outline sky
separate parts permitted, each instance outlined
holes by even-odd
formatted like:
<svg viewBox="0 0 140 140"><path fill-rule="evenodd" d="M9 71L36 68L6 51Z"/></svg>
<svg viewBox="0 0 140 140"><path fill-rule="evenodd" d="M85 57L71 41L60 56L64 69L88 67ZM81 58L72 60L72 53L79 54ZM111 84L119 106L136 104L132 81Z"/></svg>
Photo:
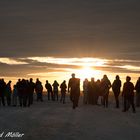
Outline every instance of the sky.
<svg viewBox="0 0 140 140"><path fill-rule="evenodd" d="M97 79L102 77L103 73L107 73L112 80L116 74L119 74L124 81L126 75L131 75L134 82L138 78L140 70L140 16L140 0L1 0L0 3L0 77L8 80L10 79L15 81L19 78L27 78L31 77L36 78L38 77L45 81L47 78L51 81L58 79L60 81L70 78L72 71L76 73L78 77L82 77L84 79L87 75L88 79L91 75Z"/></svg>

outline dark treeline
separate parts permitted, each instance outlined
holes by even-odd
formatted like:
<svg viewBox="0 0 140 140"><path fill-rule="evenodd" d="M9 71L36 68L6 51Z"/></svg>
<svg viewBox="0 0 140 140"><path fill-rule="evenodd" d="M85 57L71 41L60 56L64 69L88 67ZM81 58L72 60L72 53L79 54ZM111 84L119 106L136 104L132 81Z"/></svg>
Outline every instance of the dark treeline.
<svg viewBox="0 0 140 140"><path fill-rule="evenodd" d="M91 80L85 79L83 83L83 104L99 105L103 105L106 109L108 106L108 98L110 89L112 88L116 104L115 108L120 108L119 96L121 96L123 100L123 112L124 112L128 111L131 106L134 113L136 112L135 107L135 103L138 108L140 105L140 79L139 77L137 81L135 86L131 81L131 77L129 76L126 77L126 82L122 85L122 83L118 74L112 84L111 83L107 76L108 75L104 75L102 79L100 80L95 81L93 77ZM40 80L38 79L37 78L35 83L32 78L29 79L31 80L19 79L17 82L13 87L13 91L11 87L11 82L10 80L7 84L4 80L5 79L0 79L0 105L7 106L12 106L29 107L33 104L34 100L43 102L43 86ZM72 78L70 78L68 84L67 84L65 80L60 84L55 80L54 83L50 84L48 80L46 80L45 88L47 92L47 98L49 102L49 100L56 101L60 100L64 105L65 101L65 97L67 90L70 94L70 100L72 101L73 105L73 109L74 109L79 106L78 105L80 94L80 80L79 78L75 78L75 74L72 74ZM61 96L59 100L59 87L60 89ZM36 93L36 99L34 99L34 93ZM136 103L134 100L134 96L136 96ZM122 86L122 91L121 92L121 88Z"/></svg>

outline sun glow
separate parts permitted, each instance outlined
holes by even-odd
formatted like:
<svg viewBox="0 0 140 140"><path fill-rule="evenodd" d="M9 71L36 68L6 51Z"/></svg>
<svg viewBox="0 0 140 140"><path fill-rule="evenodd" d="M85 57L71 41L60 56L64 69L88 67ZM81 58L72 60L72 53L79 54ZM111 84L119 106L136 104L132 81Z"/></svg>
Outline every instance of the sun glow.
<svg viewBox="0 0 140 140"><path fill-rule="evenodd" d="M78 76L76 77L80 77L81 80L84 80L86 78L90 80L93 76L95 79L100 79L101 78L103 74L102 71L93 69L90 67L84 67L81 69L75 70L74 73Z"/></svg>
<svg viewBox="0 0 140 140"><path fill-rule="evenodd" d="M28 57L27 59L43 63L50 64L64 65L64 68L59 68L61 69L61 73L60 71L58 72L59 67L58 69L57 67L56 74L53 70L53 72L41 73L36 73L34 76L36 75L43 76L43 75L47 77L50 75L54 78L54 75L57 79L64 77L65 79L67 74L69 76L73 73L77 74L76 75L76 77L80 78L82 82L85 78L91 79L91 77L95 77L93 78L98 79L102 78L103 74L103 71L95 69L99 67L104 67L108 64L109 60L106 59L94 58L85 57L81 58L64 58L46 57ZM81 68L76 68L73 66L78 66ZM70 69L69 67L67 68L66 66L70 66ZM66 78L68 79L70 78L68 77Z"/></svg>

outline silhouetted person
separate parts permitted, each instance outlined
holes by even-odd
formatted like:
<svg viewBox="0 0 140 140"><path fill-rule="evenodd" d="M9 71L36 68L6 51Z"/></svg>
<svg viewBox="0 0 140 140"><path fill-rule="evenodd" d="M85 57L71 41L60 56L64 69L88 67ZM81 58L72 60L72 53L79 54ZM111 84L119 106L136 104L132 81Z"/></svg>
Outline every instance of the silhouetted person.
<svg viewBox="0 0 140 140"><path fill-rule="evenodd" d="M32 105L33 103L33 98L35 87L35 83L34 83L32 78L30 78L30 80L28 84L29 84L29 95L28 106Z"/></svg>
<svg viewBox="0 0 140 140"><path fill-rule="evenodd" d="M21 79L18 79L18 82L16 83L18 96L19 100L20 107L24 106L23 105L23 98L22 87L22 83Z"/></svg>
<svg viewBox="0 0 140 140"><path fill-rule="evenodd" d="M93 100L92 102L94 102L91 104L96 105L97 105L98 96L97 87L97 83L96 83L94 78L91 79L93 90L93 98L92 96Z"/></svg>
<svg viewBox="0 0 140 140"><path fill-rule="evenodd" d="M65 79L60 86L61 92L61 97L60 102L63 102L63 105L65 103L65 99L66 91L67 87Z"/></svg>
<svg viewBox="0 0 140 140"><path fill-rule="evenodd" d="M98 103L99 97L101 101L101 104L103 104L103 96L101 90L101 81L98 79L96 82L96 86L97 98L97 105Z"/></svg>
<svg viewBox="0 0 140 140"><path fill-rule="evenodd" d="M31 91L31 89L30 85L31 87L30 82L29 80L26 80L26 89L27 97L26 101L27 99L26 104L29 108L31 104L31 100L32 96L30 89Z"/></svg>
<svg viewBox="0 0 140 140"><path fill-rule="evenodd" d="M97 93L96 88L96 84L93 77L92 79L91 77L91 82L89 82L88 87L88 103L94 105L95 105L97 101L96 102L97 98L97 94L96 96Z"/></svg>
<svg viewBox="0 0 140 140"><path fill-rule="evenodd" d="M108 107L108 100L109 90L111 87L111 83L107 76L108 75L104 75L102 80L101 81L101 88L103 96L103 103L104 107Z"/></svg>
<svg viewBox="0 0 140 140"><path fill-rule="evenodd" d="M13 91L12 102L13 106L17 106L17 100L18 96L17 85L14 85Z"/></svg>
<svg viewBox="0 0 140 140"><path fill-rule="evenodd" d="M23 100L23 107L26 107L27 106L28 96L29 95L28 90L29 89L28 80L23 79L21 84L22 90L21 92Z"/></svg>
<svg viewBox="0 0 140 140"><path fill-rule="evenodd" d="M35 85L35 89L37 96L37 101L40 101L38 100L43 101L42 92L43 94L43 88L42 84L39 80L38 78Z"/></svg>
<svg viewBox="0 0 140 140"><path fill-rule="evenodd" d="M2 105L5 106L5 102L4 95L5 97L4 93L5 95L6 83L4 81L4 79L0 79L0 106L2 101Z"/></svg>
<svg viewBox="0 0 140 140"><path fill-rule="evenodd" d="M121 81L118 75L117 75L115 80L114 81L112 85L112 89L115 97L116 104L116 108L119 108L119 98L121 85Z"/></svg>
<svg viewBox="0 0 140 140"><path fill-rule="evenodd" d="M136 106L139 107L140 107L140 76L137 81L135 86L136 94Z"/></svg>
<svg viewBox="0 0 140 140"><path fill-rule="evenodd" d="M46 80L45 88L46 88L48 96L48 100L50 100L50 95L51 97L51 99L54 100L54 97L51 84L47 81L49 80Z"/></svg>
<svg viewBox="0 0 140 140"><path fill-rule="evenodd" d="M88 86L89 82L87 78L86 78L83 83L83 103L86 104L88 103Z"/></svg>
<svg viewBox="0 0 140 140"><path fill-rule="evenodd" d="M58 102L58 89L59 85L57 81L55 80L53 84L52 83L53 89L54 99L55 101L55 97L56 98Z"/></svg>
<svg viewBox="0 0 140 140"><path fill-rule="evenodd" d="M6 86L5 94L7 103L8 106L12 105L11 104L11 95L12 91L11 86L11 81L9 81Z"/></svg>
<svg viewBox="0 0 140 140"><path fill-rule="evenodd" d="M70 78L68 85L68 93L70 90L70 98L73 104L73 108L74 110L77 106L78 107L79 98L80 94L80 79L79 78L75 78L75 74L73 72L72 77L73 78Z"/></svg>
<svg viewBox="0 0 140 140"><path fill-rule="evenodd" d="M126 81L123 86L122 96L124 97L124 107L123 112L125 112L129 110L131 104L133 111L134 114L135 112L134 97L134 86L132 82L129 81L131 81L131 77L127 76L126 79Z"/></svg>
<svg viewBox="0 0 140 140"><path fill-rule="evenodd" d="M26 88L27 88L26 84L26 80L24 79L21 80L19 79L16 85L17 89L17 92L18 94L20 107L26 107L27 97L27 93Z"/></svg>

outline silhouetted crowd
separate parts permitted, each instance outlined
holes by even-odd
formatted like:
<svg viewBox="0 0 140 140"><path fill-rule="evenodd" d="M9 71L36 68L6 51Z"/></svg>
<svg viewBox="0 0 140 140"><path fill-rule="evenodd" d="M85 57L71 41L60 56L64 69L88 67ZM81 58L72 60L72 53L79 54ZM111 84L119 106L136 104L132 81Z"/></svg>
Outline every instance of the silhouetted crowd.
<svg viewBox="0 0 140 140"><path fill-rule="evenodd" d="M138 79L135 86L131 81L131 77L129 76L126 77L126 81L123 85L123 88L122 83L118 74L112 84L111 83L107 76L105 74L101 80L94 81L96 80L92 77L91 80L85 79L83 82L83 104L99 105L103 105L106 109L109 105L108 100L109 94L111 87L115 98L116 106L116 108L120 108L119 96L121 95L121 96L123 100L123 112L124 112L128 111L131 106L134 114L136 112L135 107L135 103L136 103L136 107L140 107L140 76ZM5 79L0 79L0 105L6 106L12 106L29 107L33 104L34 100L34 93L36 93L36 99L37 103L39 101L43 102L43 86L40 80L36 78L36 82L34 84L32 77L30 80L20 79L17 82L13 87L12 91L11 85L11 81L10 81L6 84L7 83L3 80ZM79 106L78 105L80 94L80 79L75 77L75 76L74 72L69 80L68 85L68 87L65 80L59 85L59 83L55 80L53 84L50 84L48 80L46 80L45 89L46 87L47 92L47 96L48 100L57 101L59 100L59 86L61 95L60 100L63 104L65 104L65 100L66 92L70 93L70 99L73 104L73 109L74 109ZM136 102L135 102L134 98L135 95L136 97ZM122 90L121 92L121 86Z"/></svg>
<svg viewBox="0 0 140 140"><path fill-rule="evenodd" d="M131 106L134 114L136 112L135 108L135 104L134 100L135 92L136 90L136 106L139 107L140 107L140 78L138 78L138 79L135 86L134 85L131 81L131 77L129 76L126 77L126 81L123 86L122 91L121 93L121 89L122 83L119 76L117 75L115 80L114 80L112 84L111 83L107 76L108 75L104 75L102 79L95 82L93 77L92 79L91 77L91 81L88 81L88 79L85 79L84 83L83 81L83 87L84 101L83 99L84 104L89 104L98 105L99 103L99 97L101 101L101 105L102 105L107 108L108 106L108 98L110 89L111 87L115 98L116 104L116 108L120 108L119 97L121 94L123 101L123 112L124 112L128 111Z"/></svg>
<svg viewBox="0 0 140 140"><path fill-rule="evenodd" d="M10 81L6 84L7 83L3 80L5 79L0 79L0 107L2 103L3 106L17 106L19 105L21 107L29 107L33 104L34 98L34 93L36 93L36 99L37 103L39 101L43 102L43 86L40 80L37 78L35 83L34 84L32 77L30 80L20 79L17 82L13 87L13 89L12 91L11 85L11 81ZM58 102L58 94L59 90L58 89L59 85L56 79L52 85L46 79L46 82L45 87L47 91L48 99L49 101L50 99L53 101L57 100ZM66 91L67 87L65 79L60 86L61 90L61 97L60 101L64 103L65 103L65 99Z"/></svg>

